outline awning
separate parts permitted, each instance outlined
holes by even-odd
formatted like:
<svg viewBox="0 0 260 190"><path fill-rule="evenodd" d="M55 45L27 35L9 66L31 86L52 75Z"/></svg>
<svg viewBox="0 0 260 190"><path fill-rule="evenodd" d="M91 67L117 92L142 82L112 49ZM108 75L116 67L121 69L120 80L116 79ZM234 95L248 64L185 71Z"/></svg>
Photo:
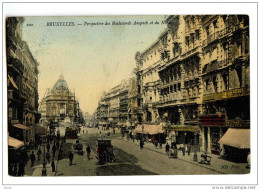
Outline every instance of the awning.
<svg viewBox="0 0 260 190"><path fill-rule="evenodd" d="M11 146L15 148L18 148L24 145L24 142L23 142L12 137L8 136L8 146Z"/></svg>
<svg viewBox="0 0 260 190"><path fill-rule="evenodd" d="M164 130L175 131L181 131L194 132L198 132L200 131L200 127L199 126L187 125L170 125L172 126L167 125L169 126L164 126L163 128Z"/></svg>
<svg viewBox="0 0 260 190"><path fill-rule="evenodd" d="M234 147L241 149L246 149L250 148L250 129L241 129L229 128L227 132L224 135L219 141L219 144L222 144Z"/></svg>
<svg viewBox="0 0 260 190"><path fill-rule="evenodd" d="M161 133L163 133L162 126L160 125L144 124L140 125L138 125L134 131L136 133L140 133L153 135Z"/></svg>
<svg viewBox="0 0 260 190"><path fill-rule="evenodd" d="M19 123L17 124L12 125L17 128L26 130L30 130L30 127L25 126Z"/></svg>
<svg viewBox="0 0 260 190"><path fill-rule="evenodd" d="M13 86L17 89L18 89L18 88L12 77L11 78L8 74L8 77Z"/></svg>

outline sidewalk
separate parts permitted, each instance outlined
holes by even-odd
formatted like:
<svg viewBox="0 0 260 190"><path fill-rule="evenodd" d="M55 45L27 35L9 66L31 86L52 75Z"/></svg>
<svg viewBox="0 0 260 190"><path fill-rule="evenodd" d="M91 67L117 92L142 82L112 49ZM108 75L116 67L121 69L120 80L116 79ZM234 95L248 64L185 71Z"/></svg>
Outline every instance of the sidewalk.
<svg viewBox="0 0 260 190"><path fill-rule="evenodd" d="M246 168L247 163L236 163L226 160L225 160L219 156L214 154L208 154L208 156L211 156L211 165L200 164L199 161L201 160L201 156L202 152L198 152L197 154L198 162L193 161L194 155L193 151L190 155L187 155L187 153L184 157L181 150L179 150L178 153L178 159L191 164L198 165L200 166L222 174L246 174L250 173L250 169ZM162 149L158 148L154 148L156 147L151 143L147 141L144 145L144 149L147 149L162 154L162 156L168 156L165 151L165 147L164 144ZM139 148L139 144L140 142L135 140L135 143L131 139L127 140L126 137L122 139L121 137L116 139L124 141L131 143L134 143ZM173 158L168 158L171 159L175 159Z"/></svg>
<svg viewBox="0 0 260 190"><path fill-rule="evenodd" d="M42 176L42 171L43 165L41 164L42 165L38 165L34 167L33 168L35 169L32 175L33 176ZM52 172L51 164L46 164L47 176L55 176L55 172ZM57 161L55 161L55 166L57 165Z"/></svg>

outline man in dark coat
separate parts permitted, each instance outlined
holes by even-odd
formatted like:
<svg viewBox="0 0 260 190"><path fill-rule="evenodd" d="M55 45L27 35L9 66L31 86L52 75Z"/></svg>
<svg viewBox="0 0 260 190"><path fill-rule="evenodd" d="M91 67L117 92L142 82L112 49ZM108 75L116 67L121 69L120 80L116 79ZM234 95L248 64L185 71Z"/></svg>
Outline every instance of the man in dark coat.
<svg viewBox="0 0 260 190"><path fill-rule="evenodd" d="M46 147L48 152L50 151L50 144L48 142Z"/></svg>
<svg viewBox="0 0 260 190"><path fill-rule="evenodd" d="M141 138L140 143L140 149L142 149L144 144L143 140Z"/></svg>
<svg viewBox="0 0 260 190"><path fill-rule="evenodd" d="M55 163L53 158L51 163L52 171L53 172L55 172Z"/></svg>
<svg viewBox="0 0 260 190"><path fill-rule="evenodd" d="M46 154L46 158L48 162L49 164L50 162L50 155L49 150Z"/></svg>
<svg viewBox="0 0 260 190"><path fill-rule="evenodd" d="M31 167L33 167L34 163L36 158L34 153L33 150L30 156L31 162Z"/></svg>
<svg viewBox="0 0 260 190"><path fill-rule="evenodd" d="M90 160L90 156L91 150L89 145L88 144L86 149L88 160Z"/></svg>
<svg viewBox="0 0 260 190"><path fill-rule="evenodd" d="M71 167L73 160L74 156L71 150L69 156L69 162L70 160L69 164Z"/></svg>
<svg viewBox="0 0 260 190"><path fill-rule="evenodd" d="M168 143L167 141L165 148L167 154L168 153L170 148L169 144Z"/></svg>
<svg viewBox="0 0 260 190"><path fill-rule="evenodd" d="M54 157L55 157L56 149L56 145L54 144L52 148L53 156Z"/></svg>
<svg viewBox="0 0 260 190"><path fill-rule="evenodd" d="M41 159L41 154L42 152L40 147L37 152L38 157L38 161L42 160Z"/></svg>
<svg viewBox="0 0 260 190"><path fill-rule="evenodd" d="M190 142L187 146L187 151L188 155L190 155L191 149L191 147Z"/></svg>
<svg viewBox="0 0 260 190"><path fill-rule="evenodd" d="M59 149L60 144L58 140L56 143L56 148Z"/></svg>

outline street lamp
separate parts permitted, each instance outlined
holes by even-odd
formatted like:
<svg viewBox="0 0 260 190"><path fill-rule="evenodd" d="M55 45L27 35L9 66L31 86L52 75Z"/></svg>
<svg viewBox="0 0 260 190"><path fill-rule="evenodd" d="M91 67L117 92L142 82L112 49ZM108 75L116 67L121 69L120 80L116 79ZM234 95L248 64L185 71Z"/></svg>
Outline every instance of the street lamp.
<svg viewBox="0 0 260 190"><path fill-rule="evenodd" d="M46 136L43 140L44 153L43 154L44 158L43 162L42 175L43 176L47 176L46 162L45 155L45 150L46 138Z"/></svg>
<svg viewBox="0 0 260 190"><path fill-rule="evenodd" d="M144 126L142 124L142 142L143 140L143 136L144 130Z"/></svg>
<svg viewBox="0 0 260 190"><path fill-rule="evenodd" d="M193 161L197 162L198 161L197 152L197 134L199 133L196 132L194 133L195 137L195 141L194 146L195 144L194 152L194 156Z"/></svg>

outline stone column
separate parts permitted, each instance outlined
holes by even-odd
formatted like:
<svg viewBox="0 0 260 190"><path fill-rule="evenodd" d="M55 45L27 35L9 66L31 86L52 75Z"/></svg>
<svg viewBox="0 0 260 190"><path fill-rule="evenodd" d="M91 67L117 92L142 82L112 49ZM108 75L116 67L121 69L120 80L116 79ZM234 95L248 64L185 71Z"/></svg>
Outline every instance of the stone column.
<svg viewBox="0 0 260 190"><path fill-rule="evenodd" d="M210 127L208 127L208 135L207 133L208 137L207 149L207 153L211 153L211 140L210 131Z"/></svg>
<svg viewBox="0 0 260 190"><path fill-rule="evenodd" d="M205 139L204 128L206 127L201 127L201 136L202 142L201 147L201 151L204 152L206 147L205 143Z"/></svg>
<svg viewBox="0 0 260 190"><path fill-rule="evenodd" d="M222 150L221 153L221 155L224 155L225 154L224 145L222 144L220 144L220 150ZM224 134L223 133L223 129L224 128L220 127L220 140L222 138Z"/></svg>

